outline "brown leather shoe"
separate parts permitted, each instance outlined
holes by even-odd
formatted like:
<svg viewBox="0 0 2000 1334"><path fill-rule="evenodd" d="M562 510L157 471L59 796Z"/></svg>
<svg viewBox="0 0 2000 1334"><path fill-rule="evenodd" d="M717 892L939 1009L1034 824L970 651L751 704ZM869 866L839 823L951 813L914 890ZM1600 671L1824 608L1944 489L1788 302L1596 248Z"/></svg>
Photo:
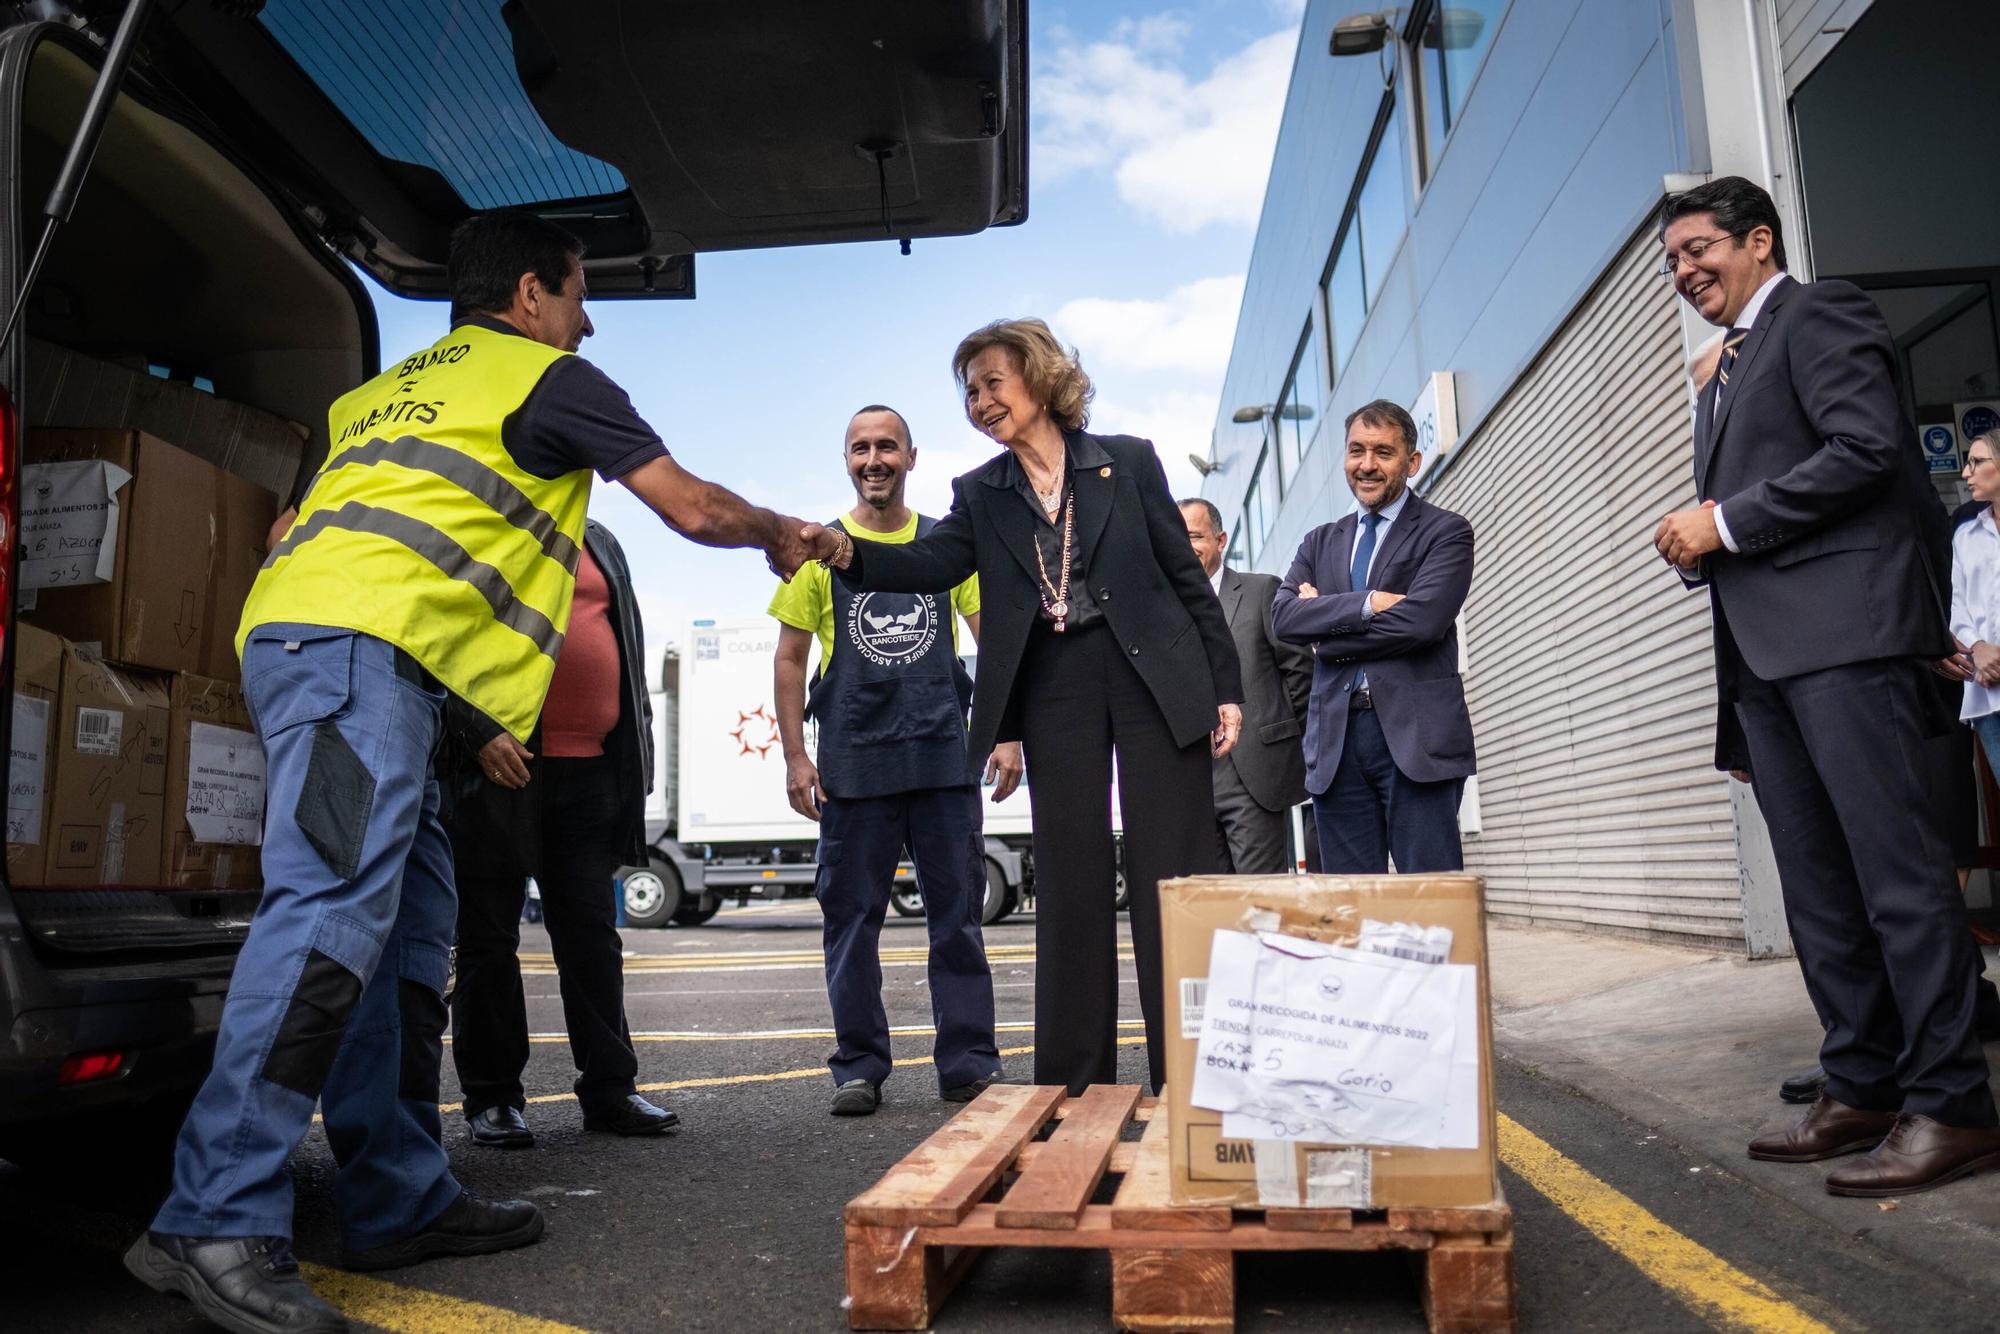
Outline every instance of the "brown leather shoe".
<svg viewBox="0 0 2000 1334"><path fill-rule="evenodd" d="M1871 1198L1906 1195L1932 1189L1984 1169L2000 1166L2000 1129L1951 1127L1921 1115L1901 1115L1884 1141L1860 1161L1832 1170L1825 1181L1830 1194Z"/></svg>
<svg viewBox="0 0 2000 1334"><path fill-rule="evenodd" d="M1898 1120L1895 1112L1874 1112L1853 1108L1823 1093L1796 1124L1784 1131L1759 1137L1748 1144L1748 1156L1758 1160L1794 1163L1812 1162L1875 1148L1887 1137Z"/></svg>

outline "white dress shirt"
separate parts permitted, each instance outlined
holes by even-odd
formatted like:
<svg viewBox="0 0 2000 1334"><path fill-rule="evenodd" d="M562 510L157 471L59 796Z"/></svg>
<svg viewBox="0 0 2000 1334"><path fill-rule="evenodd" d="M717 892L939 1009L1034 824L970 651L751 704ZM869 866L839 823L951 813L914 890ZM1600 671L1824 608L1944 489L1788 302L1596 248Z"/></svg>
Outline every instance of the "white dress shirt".
<svg viewBox="0 0 2000 1334"><path fill-rule="evenodd" d="M1212 587L1219 599L1220 591L1220 585L1223 572L1226 566L1218 565L1216 571L1208 577Z"/></svg>
<svg viewBox="0 0 2000 1334"><path fill-rule="evenodd" d="M1730 327L1747 331L1753 328L1770 294L1778 283L1789 276L1781 269L1758 288ZM1733 554L1741 549L1730 533L1723 515L1722 507L1718 505L1714 512L1717 533L1724 547ZM1719 409L1722 393L1726 392L1726 387L1718 383L1716 387L1715 409Z"/></svg>
<svg viewBox="0 0 2000 1334"><path fill-rule="evenodd" d="M2000 646L2000 531L1990 507L1959 527L1952 538L1952 593L1950 619L1952 633L1968 647L1981 641ZM1975 681L1965 682L1961 719L1967 721L2000 711L2000 687L1986 687Z"/></svg>

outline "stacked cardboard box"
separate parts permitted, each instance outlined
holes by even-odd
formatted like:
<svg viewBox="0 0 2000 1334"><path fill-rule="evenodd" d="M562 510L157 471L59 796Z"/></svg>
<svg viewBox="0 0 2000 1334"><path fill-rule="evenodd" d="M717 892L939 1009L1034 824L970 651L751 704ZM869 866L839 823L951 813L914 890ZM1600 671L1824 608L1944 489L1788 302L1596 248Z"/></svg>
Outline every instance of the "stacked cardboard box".
<svg viewBox="0 0 2000 1334"><path fill-rule="evenodd" d="M265 789L263 752L238 685L185 672L172 678L170 698L170 737L163 826L166 882L179 888L257 889Z"/></svg>
<svg viewBox="0 0 2000 1334"><path fill-rule="evenodd" d="M160 674L119 668L72 644L63 645L58 738L50 794L50 844L44 883L52 885L156 885L160 883L162 818L168 754L169 702L167 679Z"/></svg>
<svg viewBox="0 0 2000 1334"><path fill-rule="evenodd" d="M60 706L63 643L57 638L30 625L17 624L14 630L14 688L7 818L6 872L10 885L38 885L44 882L48 857L50 814L50 770Z"/></svg>
<svg viewBox="0 0 2000 1334"><path fill-rule="evenodd" d="M1483 1205L1496 1197L1492 1056L1482 883L1466 875L1350 877L1288 876L1197 876L1161 884L1172 1199L1174 1203L1247 1207L1332 1203L1350 1207L1438 1207ZM1476 1034L1457 1034L1478 1050L1476 1148L1365 1146L1225 1138L1221 1114L1191 1104L1215 933L1248 929L1274 931L1323 944L1354 945L1367 922L1423 930L1442 928L1451 934L1447 962L1475 967L1478 994ZM1319 1202L1310 1195L1322 1164L1340 1166L1342 1198ZM1296 1185L1298 1198L1272 1199L1272 1182ZM1285 1154L1290 1162L1265 1163L1260 1173L1259 1156Z"/></svg>
<svg viewBox="0 0 2000 1334"><path fill-rule="evenodd" d="M82 583L36 589L28 620L79 645L96 645L108 661L162 671L188 671L231 680L238 676L233 641L241 608L262 558L262 547L276 511L276 498L259 486L225 472L153 436L134 431L42 429L27 434L22 525L32 541L53 527L40 522L36 466L91 461L116 468L108 480L116 486L115 516L104 539L113 545L110 558L81 573ZM58 531L52 541L75 541Z"/></svg>

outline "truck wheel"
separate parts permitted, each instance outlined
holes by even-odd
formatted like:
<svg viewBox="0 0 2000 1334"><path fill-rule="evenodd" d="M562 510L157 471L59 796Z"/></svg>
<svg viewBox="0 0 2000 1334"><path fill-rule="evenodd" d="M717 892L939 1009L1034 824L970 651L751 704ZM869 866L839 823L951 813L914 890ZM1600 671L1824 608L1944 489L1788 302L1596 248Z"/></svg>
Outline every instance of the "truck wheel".
<svg viewBox="0 0 2000 1334"><path fill-rule="evenodd" d="M696 899L684 900L672 915L673 923L682 926L698 926L706 923L718 913L723 902L718 895L706 895Z"/></svg>
<svg viewBox="0 0 2000 1334"><path fill-rule="evenodd" d="M642 868L627 868L623 878L623 899L627 924L640 928L654 928L668 926L683 903L683 892L679 872L665 859L653 858Z"/></svg>
<svg viewBox="0 0 2000 1334"><path fill-rule="evenodd" d="M907 885L899 884L892 889L891 906L899 917L921 917L926 915L920 892L916 884L911 883Z"/></svg>
<svg viewBox="0 0 2000 1334"><path fill-rule="evenodd" d="M998 864L988 858L984 863L986 888L981 910L981 923L985 926L993 925L1005 919L1014 909L1017 902Z"/></svg>
<svg viewBox="0 0 2000 1334"><path fill-rule="evenodd" d="M1129 908L1130 894L1127 878L1121 861L1115 872L1115 898L1114 905L1115 911L1124 911Z"/></svg>

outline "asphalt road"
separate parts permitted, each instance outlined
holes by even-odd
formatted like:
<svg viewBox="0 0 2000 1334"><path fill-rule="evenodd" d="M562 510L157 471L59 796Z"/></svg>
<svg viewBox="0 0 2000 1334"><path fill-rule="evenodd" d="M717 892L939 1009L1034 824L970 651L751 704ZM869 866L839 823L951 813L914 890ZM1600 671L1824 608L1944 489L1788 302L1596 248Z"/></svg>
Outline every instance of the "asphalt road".
<svg viewBox="0 0 2000 1334"><path fill-rule="evenodd" d="M550 1218L541 1243L506 1256L431 1263L386 1275L395 1287L368 1287L368 1317L384 1327L433 1334L475 1329L642 1331L844 1330L841 1206L956 1110L937 1100L925 1032L897 1036L900 1069L874 1118L836 1119L825 1114L828 1016L817 963L818 920L810 902L727 910L706 928L628 932L627 1011L640 1048L640 1082L671 1086L648 1095L680 1111L686 1129L669 1139L632 1141L582 1131L547 938L537 927L523 931L533 1055L527 1078L536 1148L518 1153L473 1148L457 1115L445 1119L457 1171L476 1191L536 1199ZM1714 1327L1984 1330L1995 1320L1949 1279L1949 1256L1933 1272L1888 1259L1866 1242L1866 1227L1839 1233L1675 1143L1504 1059L1498 1072L1500 1109L1530 1137L1602 1185L1602 1193L1554 1202L1509 1169L1502 1170L1515 1213L1522 1329L1679 1331ZM148 1215L149 1187L136 1181L89 1186L52 1165L35 1174L0 1165L0 1330L189 1331L206 1327L178 1302L151 1294L125 1276L116 1257ZM1248 1331L1423 1329L1412 1271L1395 1255L1245 1257L1238 1265L1238 1328ZM946 1302L935 1327L949 1332L1109 1328L1109 1265L1102 1253L1044 1250L990 1253ZM1032 917L989 929L1003 1051L1032 1043ZM332 1163L324 1137L315 1131L295 1158L300 1255L329 1263L337 1250L331 1210ZM921 922L890 919L885 991L893 1025L928 1025ZM1774 1298L1754 1320L1728 1304L1728 1275L1762 1285ZM1641 1264L1689 1252L1718 1262L1652 1278ZM1143 1049L1124 1048L1121 1077L1143 1082ZM1650 1210L1651 1225L1620 1224L1619 1198ZM1007 1073L1026 1078L1031 1058L1011 1055ZM1138 1014L1127 966L1126 1012Z"/></svg>

